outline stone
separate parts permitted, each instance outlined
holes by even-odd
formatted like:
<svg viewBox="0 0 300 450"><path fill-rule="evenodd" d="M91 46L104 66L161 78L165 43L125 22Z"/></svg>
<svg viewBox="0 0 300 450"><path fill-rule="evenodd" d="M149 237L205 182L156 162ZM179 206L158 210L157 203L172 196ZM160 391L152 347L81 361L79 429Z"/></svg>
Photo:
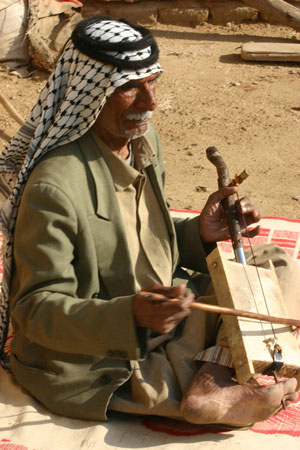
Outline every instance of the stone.
<svg viewBox="0 0 300 450"><path fill-rule="evenodd" d="M159 10L158 21L163 24L172 25L184 26L195 27L208 20L209 13L209 9L206 7L201 7L197 8L163 8Z"/></svg>
<svg viewBox="0 0 300 450"><path fill-rule="evenodd" d="M243 5L239 2L235 2L228 1L224 2L211 2L209 5L210 14L212 23L218 25L224 25L229 22L236 24L246 21L257 21L258 17L258 11L251 7L246 5Z"/></svg>
<svg viewBox="0 0 300 450"><path fill-rule="evenodd" d="M101 14L110 18L115 19L123 18L133 23L137 23L142 25L149 26L154 25L157 21L158 13L160 2L158 1L152 1L148 2L146 1L130 3L112 1L112 2L97 2L91 3L91 1L85 3L82 12L83 17L86 17L97 14Z"/></svg>

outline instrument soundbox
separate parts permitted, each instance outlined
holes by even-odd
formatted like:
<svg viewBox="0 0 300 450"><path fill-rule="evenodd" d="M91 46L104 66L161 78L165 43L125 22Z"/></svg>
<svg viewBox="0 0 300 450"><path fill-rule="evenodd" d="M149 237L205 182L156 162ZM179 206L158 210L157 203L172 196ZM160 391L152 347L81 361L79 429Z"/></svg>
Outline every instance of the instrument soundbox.
<svg viewBox="0 0 300 450"><path fill-rule="evenodd" d="M281 324L273 324L255 319L230 315L222 315L229 346L238 382L244 383L269 370L274 362L274 347L278 348L282 354L283 363L282 367L276 370L277 375L284 377L300 377L300 354L299 345L292 326ZM207 258L208 267L219 306L284 318L288 318L288 314L275 271L270 261L268 268L250 266L228 260L222 253L220 248L216 248Z"/></svg>

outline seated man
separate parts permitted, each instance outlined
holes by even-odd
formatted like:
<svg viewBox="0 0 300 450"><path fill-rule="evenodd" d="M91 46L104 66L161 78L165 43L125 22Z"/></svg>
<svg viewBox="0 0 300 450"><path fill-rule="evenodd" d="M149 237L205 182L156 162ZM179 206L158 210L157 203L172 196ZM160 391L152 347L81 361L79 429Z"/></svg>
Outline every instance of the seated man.
<svg viewBox="0 0 300 450"><path fill-rule="evenodd" d="M200 311L190 311L195 295L205 294L210 288L205 257L217 241L229 237L220 201L236 192L236 187L223 188L210 196L200 216L185 220L172 220L163 196L164 167L158 136L148 122L157 105L154 87L162 70L158 62L158 49L151 33L143 27L101 17L92 17L82 21L76 27L28 120L4 152L1 160L2 190L12 191L2 210L2 221L6 236L3 291L3 302L9 298L12 324L15 332L10 360L12 370L18 382L53 412L70 417L95 420L107 420L107 410L181 418L194 423L224 423L241 426L265 419L279 411L283 397L288 403L296 398L296 379L291 379L273 386L239 385L233 380L233 369L207 361L196 362L195 357L204 349L215 344L217 336L217 316ZM247 198L239 203L248 224L259 221L259 214ZM288 256L273 248L273 259L288 261ZM284 267L283 280L293 275L289 261ZM266 250L261 259L269 259L270 251ZM192 276L180 267L198 272Z"/></svg>

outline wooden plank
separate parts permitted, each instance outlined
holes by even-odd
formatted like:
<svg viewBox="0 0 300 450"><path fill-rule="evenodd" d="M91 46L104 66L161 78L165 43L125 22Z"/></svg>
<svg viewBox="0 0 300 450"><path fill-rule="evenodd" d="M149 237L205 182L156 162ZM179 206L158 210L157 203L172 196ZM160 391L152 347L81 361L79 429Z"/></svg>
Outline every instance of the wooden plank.
<svg viewBox="0 0 300 450"><path fill-rule="evenodd" d="M290 26L297 30L300 30L300 12L299 8L295 5L291 5L288 1L280 0L244 0L245 3L260 11L262 19L272 23L276 22L282 25Z"/></svg>
<svg viewBox="0 0 300 450"><path fill-rule="evenodd" d="M296 62L300 62L300 44L286 43L261 43L249 42L243 44L241 50L241 55L242 59L246 60L269 61Z"/></svg>
<svg viewBox="0 0 300 450"><path fill-rule="evenodd" d="M223 320L229 343L229 347L232 355L238 381L242 383L247 382L251 378L256 377L270 367L273 361L273 351L275 343L280 345L283 350L284 367L277 372L281 376L291 377L300 373L300 352L297 340L290 326L266 323L261 321L233 316L223 315ZM274 270L243 265L226 259L222 256L221 250L217 248L207 258L208 266L219 305L231 308L240 309L281 317L288 317L288 313L284 302L276 275Z"/></svg>

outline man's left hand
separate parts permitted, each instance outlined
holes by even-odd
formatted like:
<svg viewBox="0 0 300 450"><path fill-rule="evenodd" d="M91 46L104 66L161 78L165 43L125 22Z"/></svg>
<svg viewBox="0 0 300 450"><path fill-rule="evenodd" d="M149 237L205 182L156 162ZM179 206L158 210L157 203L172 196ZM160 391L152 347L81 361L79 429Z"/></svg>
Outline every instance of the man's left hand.
<svg viewBox="0 0 300 450"><path fill-rule="evenodd" d="M222 187L217 191L210 195L206 203L200 216L200 237L206 242L215 242L228 239L230 235L224 210L221 202L226 198L236 193L238 189L237 187ZM244 197L236 201L236 205L240 223L242 234L251 237L256 236L260 231L260 227L256 226L252 230L248 230L246 226L259 222L261 217L259 212L247 197Z"/></svg>

